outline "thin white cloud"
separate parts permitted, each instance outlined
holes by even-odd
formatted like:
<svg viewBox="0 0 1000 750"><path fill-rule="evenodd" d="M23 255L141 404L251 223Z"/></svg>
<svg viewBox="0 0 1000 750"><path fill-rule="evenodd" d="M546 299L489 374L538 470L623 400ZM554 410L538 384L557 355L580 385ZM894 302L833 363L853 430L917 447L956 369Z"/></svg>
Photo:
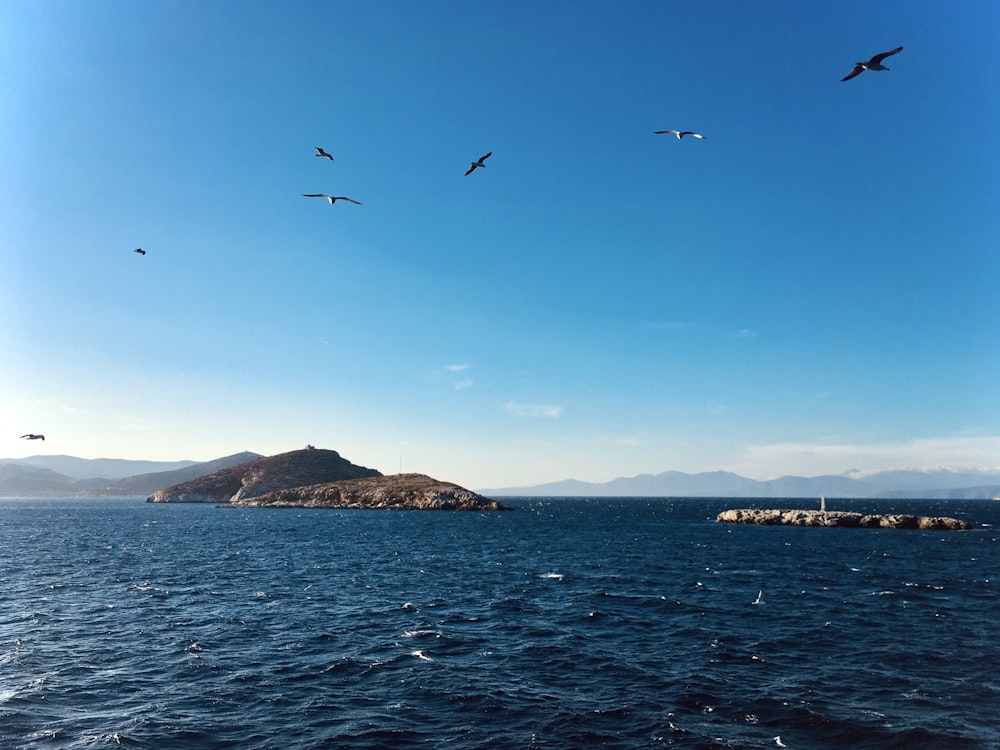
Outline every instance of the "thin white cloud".
<svg viewBox="0 0 1000 750"><path fill-rule="evenodd" d="M695 327L695 323L688 321L657 321L650 324L650 327L660 330L677 331L690 329Z"/></svg>
<svg viewBox="0 0 1000 750"><path fill-rule="evenodd" d="M464 390L470 388L475 382L472 378L460 380L455 382L454 385L455 390Z"/></svg>
<svg viewBox="0 0 1000 750"><path fill-rule="evenodd" d="M641 446L644 442L640 439L632 436L620 436L615 439L615 442L619 445L632 448Z"/></svg>
<svg viewBox="0 0 1000 750"><path fill-rule="evenodd" d="M463 372L469 369L469 364L451 364L453 365L448 365L444 368L451 372Z"/></svg>
<svg viewBox="0 0 1000 750"><path fill-rule="evenodd" d="M138 431L147 432L157 429L156 425L148 421L141 418L131 418L120 421L119 428L124 431Z"/></svg>
<svg viewBox="0 0 1000 750"><path fill-rule="evenodd" d="M755 478L769 478L789 474L811 476L851 472L856 475L891 469L930 470L944 468L968 470L1000 470L1000 436L952 436L939 438L914 439L897 443L865 444L791 442L747 447L731 471Z"/></svg>
<svg viewBox="0 0 1000 750"><path fill-rule="evenodd" d="M706 403L705 408L706 412L711 415L722 415L728 413L729 407L723 403L715 401L710 401Z"/></svg>
<svg viewBox="0 0 1000 750"><path fill-rule="evenodd" d="M535 417L545 417L554 418L559 417L562 411L562 407L553 405L527 404L518 403L511 401L504 406L505 410L510 413L518 416Z"/></svg>
<svg viewBox="0 0 1000 750"><path fill-rule="evenodd" d="M736 334L738 338L747 339L751 339L757 337L756 331L746 328L744 328L739 330Z"/></svg>

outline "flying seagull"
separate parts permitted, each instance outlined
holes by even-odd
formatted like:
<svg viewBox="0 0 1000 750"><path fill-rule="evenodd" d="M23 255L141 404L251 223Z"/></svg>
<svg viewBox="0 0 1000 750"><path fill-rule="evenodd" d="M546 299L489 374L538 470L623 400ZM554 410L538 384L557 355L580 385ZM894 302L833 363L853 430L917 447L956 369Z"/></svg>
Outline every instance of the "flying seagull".
<svg viewBox="0 0 1000 750"><path fill-rule="evenodd" d="M680 141L686 134L698 139L706 139L706 137L698 133L691 131L680 131L673 129L667 129L669 130L654 131L655 134L674 134Z"/></svg>
<svg viewBox="0 0 1000 750"><path fill-rule="evenodd" d="M140 248L133 250L133 252L142 255L146 255L146 251Z"/></svg>
<svg viewBox="0 0 1000 750"><path fill-rule="evenodd" d="M763 598L763 589L760 589L760 590L755 601L752 602L753 605L758 605L762 602Z"/></svg>
<svg viewBox="0 0 1000 750"><path fill-rule="evenodd" d="M31 433L19 436L24 439L31 440L40 440L44 441L46 436L39 434L29 434Z"/></svg>
<svg viewBox="0 0 1000 750"><path fill-rule="evenodd" d="M875 55L871 59L866 62L858 62L849 74L841 80L846 81L858 75L866 70L880 71L890 69L882 65L882 61L887 57L898 53L904 48L901 46L892 50Z"/></svg>
<svg viewBox="0 0 1000 750"><path fill-rule="evenodd" d="M492 152L488 152L488 153L479 158L478 160L470 163L470 167L465 174L467 176L472 173L475 169L480 167L485 168L486 164L483 162L492 155Z"/></svg>
<svg viewBox="0 0 1000 750"><path fill-rule="evenodd" d="M322 147L315 147L317 153L314 155L318 158L326 158L330 160L330 161L334 161L334 157L323 149Z"/></svg>
<svg viewBox="0 0 1000 750"><path fill-rule="evenodd" d="M305 197L327 199L332 206L338 200L344 200L357 205L362 205L360 202L345 196L332 196L325 194L303 194Z"/></svg>

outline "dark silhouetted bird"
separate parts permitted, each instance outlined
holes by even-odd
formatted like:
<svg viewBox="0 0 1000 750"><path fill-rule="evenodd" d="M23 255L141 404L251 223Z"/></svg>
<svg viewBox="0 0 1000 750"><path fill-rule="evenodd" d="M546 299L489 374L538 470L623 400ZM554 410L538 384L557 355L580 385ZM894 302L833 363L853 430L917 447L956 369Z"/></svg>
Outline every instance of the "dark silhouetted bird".
<svg viewBox="0 0 1000 750"><path fill-rule="evenodd" d="M317 153L314 155L318 158L326 158L330 160L330 161L334 161L334 157L328 153L321 147L315 147Z"/></svg>
<svg viewBox="0 0 1000 750"><path fill-rule="evenodd" d="M475 169L480 168L485 168L486 164L483 162L492 155L492 152L488 152L488 153L479 158L477 161L470 163L470 167L465 174L467 176L472 173Z"/></svg>
<svg viewBox="0 0 1000 750"><path fill-rule="evenodd" d="M849 74L841 80L846 81L858 75L866 70L878 71L890 69L881 64L884 59L892 55L899 53L904 47L900 46L892 50L875 55L871 59L866 62L858 62Z"/></svg>
<svg viewBox="0 0 1000 750"><path fill-rule="evenodd" d="M44 441L46 436L39 434L29 434L31 433L19 436L24 439L31 440L40 440Z"/></svg>
<svg viewBox="0 0 1000 750"><path fill-rule="evenodd" d="M680 131L673 129L667 129L669 130L654 131L655 134L672 134L677 136L678 140L682 139L686 134L698 139L706 139L706 137L698 133L691 131Z"/></svg>
<svg viewBox="0 0 1000 750"><path fill-rule="evenodd" d="M361 205L361 202L345 196L332 196L325 194L303 194L305 197L327 199L332 206L338 200L344 200L354 204Z"/></svg>
<svg viewBox="0 0 1000 750"><path fill-rule="evenodd" d="M146 251L140 248L133 250L133 252L142 255L146 255Z"/></svg>

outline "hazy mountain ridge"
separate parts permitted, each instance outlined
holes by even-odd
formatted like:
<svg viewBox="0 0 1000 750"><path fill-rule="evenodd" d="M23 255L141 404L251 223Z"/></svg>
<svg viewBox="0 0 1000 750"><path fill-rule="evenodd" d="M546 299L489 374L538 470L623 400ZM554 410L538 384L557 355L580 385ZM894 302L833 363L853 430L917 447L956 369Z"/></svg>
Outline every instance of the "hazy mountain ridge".
<svg viewBox="0 0 1000 750"><path fill-rule="evenodd" d="M1000 472L963 471L946 469L926 470L892 470L862 473L852 470L844 474L812 477L786 476L762 482L724 471L689 473L674 471L617 478L606 483L592 483L571 479L539 485L476 490L485 496L636 496L780 498L789 497L893 498L986 499L1000 496ZM251 451L206 462L181 461L171 462L141 461L118 459L83 459L70 456L33 456L21 459L0 459L0 497L119 496L148 495L157 490L197 479L263 457ZM135 468L154 470L134 475L120 473ZM67 471L61 472L52 467L62 467Z"/></svg>
<svg viewBox="0 0 1000 750"><path fill-rule="evenodd" d="M894 469L862 476L828 475L813 477L785 476L770 480L754 480L730 472L720 471L690 474L676 471L617 478L605 483L592 483L571 479L532 486L482 489L476 491L488 496L581 496L604 497L610 496L787 498L792 497L889 498L989 499L1000 495L1000 473L947 470L924 471Z"/></svg>
<svg viewBox="0 0 1000 750"><path fill-rule="evenodd" d="M201 463L193 460L165 461L136 460L104 458L87 459L66 455L35 455L19 459L0 459L0 465L7 464L25 465L49 470L74 479L90 479L115 480L155 472L170 471L192 466Z"/></svg>
<svg viewBox="0 0 1000 750"><path fill-rule="evenodd" d="M176 462L135 461L113 459L81 459L69 456L36 456L25 459L0 459L0 497L115 496L146 495L160 488L206 475L259 458L260 454L244 452L202 463L186 461ZM79 477L67 475L39 465L45 463L48 458L51 465L68 467L78 472L85 466L109 469L115 475L125 467L160 468L160 471L123 477L91 476Z"/></svg>
<svg viewBox="0 0 1000 750"><path fill-rule="evenodd" d="M263 457L260 453L242 452L233 455L170 471L163 471L124 478L105 487L103 494L126 495L145 495L165 487L195 480L206 475L235 467Z"/></svg>

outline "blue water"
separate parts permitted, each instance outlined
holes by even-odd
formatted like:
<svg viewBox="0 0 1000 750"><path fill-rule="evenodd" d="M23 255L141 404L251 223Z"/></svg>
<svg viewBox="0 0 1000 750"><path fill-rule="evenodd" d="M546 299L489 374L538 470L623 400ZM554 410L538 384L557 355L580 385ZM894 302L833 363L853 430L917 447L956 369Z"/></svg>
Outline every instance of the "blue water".
<svg viewBox="0 0 1000 750"><path fill-rule="evenodd" d="M737 500L591 499L509 499L516 512L494 513L221 509L205 505L155 505L136 500L0 500L0 748L660 748L1000 748L1000 502L830 501L831 509L953 515L977 524L970 533L737 526L713 522L719 509L753 504ZM766 502L771 507L801 507L802 502Z"/></svg>

